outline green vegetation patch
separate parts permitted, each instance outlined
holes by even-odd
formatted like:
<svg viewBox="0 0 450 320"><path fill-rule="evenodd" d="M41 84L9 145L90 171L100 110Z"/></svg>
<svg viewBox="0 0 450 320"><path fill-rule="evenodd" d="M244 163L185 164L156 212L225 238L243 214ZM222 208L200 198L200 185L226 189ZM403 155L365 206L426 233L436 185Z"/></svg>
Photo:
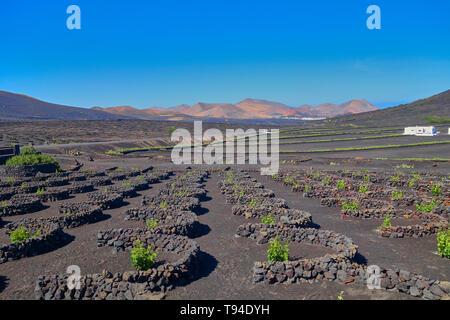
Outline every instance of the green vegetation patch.
<svg viewBox="0 0 450 320"><path fill-rule="evenodd" d="M275 262L283 262L288 260L289 258L289 243L285 242L287 243L282 244L279 239L278 237L275 238L269 241L269 247L267 253L268 263Z"/></svg>
<svg viewBox="0 0 450 320"><path fill-rule="evenodd" d="M136 268L137 270L141 270L145 271L151 268L156 261L157 254L156 250L154 250L152 246L145 248L138 239L136 245L131 251L131 260L132 266Z"/></svg>
<svg viewBox="0 0 450 320"><path fill-rule="evenodd" d="M450 119L448 118L441 117L432 115L433 116L427 116L422 119L426 121L430 124L446 124L450 123Z"/></svg>
<svg viewBox="0 0 450 320"><path fill-rule="evenodd" d="M53 163L59 168L58 162L49 155L43 154L38 153L33 147L23 147L19 155L12 157L7 160L5 164L6 166L21 165L33 165Z"/></svg>

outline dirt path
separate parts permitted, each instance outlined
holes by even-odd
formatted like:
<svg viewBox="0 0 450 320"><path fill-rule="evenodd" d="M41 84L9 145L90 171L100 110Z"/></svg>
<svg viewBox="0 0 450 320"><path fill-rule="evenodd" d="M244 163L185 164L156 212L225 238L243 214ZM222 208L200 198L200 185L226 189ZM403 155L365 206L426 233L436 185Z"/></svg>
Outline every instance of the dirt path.
<svg viewBox="0 0 450 320"><path fill-rule="evenodd" d="M334 282L322 281L316 283L265 285L253 285L251 281L253 262L265 260L265 247L256 245L252 240L233 237L236 229L240 224L250 221L242 217L232 215L230 205L225 203L225 199L217 186L219 176L213 173L206 183L207 199L202 202L202 213L199 217L203 232L196 240L201 248L201 277L183 287L178 287L168 293L167 299L259 299L263 300L274 299L328 299L335 300L340 291L344 291L347 299L406 299L411 298L406 295L370 290L356 285L346 286ZM305 248L308 256L322 256L321 248Z"/></svg>

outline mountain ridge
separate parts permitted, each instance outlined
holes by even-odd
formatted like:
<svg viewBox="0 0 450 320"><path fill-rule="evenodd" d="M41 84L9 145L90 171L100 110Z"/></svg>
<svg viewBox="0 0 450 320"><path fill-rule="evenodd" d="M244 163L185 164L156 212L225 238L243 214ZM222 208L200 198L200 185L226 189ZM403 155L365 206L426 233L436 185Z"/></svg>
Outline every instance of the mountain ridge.
<svg viewBox="0 0 450 320"><path fill-rule="evenodd" d="M325 103L317 106L305 105L294 107L278 102L261 99L247 98L235 104L229 103L216 103L198 102L192 106L185 104L167 108L155 107L140 109L125 105L113 107L102 107L96 106L89 109L50 103L22 94L0 91L0 119L7 120L103 120L135 119L146 120L169 118L180 119L235 119L239 120L266 119L277 119L328 118L377 110L379 109L364 99L355 99L339 104Z"/></svg>

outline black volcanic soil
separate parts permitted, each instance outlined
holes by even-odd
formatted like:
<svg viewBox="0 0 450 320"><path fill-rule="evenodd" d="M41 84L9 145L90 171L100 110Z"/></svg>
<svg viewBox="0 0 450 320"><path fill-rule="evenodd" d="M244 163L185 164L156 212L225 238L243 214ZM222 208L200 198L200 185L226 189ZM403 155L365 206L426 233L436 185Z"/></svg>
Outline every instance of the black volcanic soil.
<svg viewBox="0 0 450 320"><path fill-rule="evenodd" d="M126 228L143 227L143 222L135 221L124 221L126 209L138 206L143 195L149 195L157 192L160 184L154 184L151 189L139 193L140 197L126 199L127 205L116 209L104 210L106 219L97 223L84 225L76 228L63 231L71 236L73 240L54 251L32 257L17 260L0 265L0 273L4 278L7 285L0 294L0 299L34 299L34 286L38 276L46 274L65 274L67 266L74 265L80 266L82 274L100 273L105 269L114 272L133 270L129 252L122 252L118 254L112 254L112 247L96 248L97 231L117 227ZM3 221L14 221L20 218L57 215L55 209L61 202L60 200L46 210L22 216L4 217ZM161 254L158 258L159 262L171 259L175 261L178 257ZM0 239L1 243L8 243L9 239L2 228ZM80 195L71 201L81 200L84 195Z"/></svg>
<svg viewBox="0 0 450 320"><path fill-rule="evenodd" d="M276 196L285 199L288 203L289 207L304 210L310 212L314 223L318 224L321 228L335 231L349 236L359 247L359 252L367 262L368 265L375 264L384 267L396 267L424 275L433 279L450 279L450 260L444 259L437 254L436 243L436 236L430 236L416 239L412 238L396 239L384 238L377 235L375 231L382 223L384 219L365 219L363 220L352 218L341 219L340 208L321 207L319 199L312 199L304 198L299 192L293 192L285 186L266 177L262 178L254 174L253 176L265 185L266 188L271 189L275 192ZM412 221L403 221L399 219L392 220L392 225L405 225L413 223Z"/></svg>
<svg viewBox="0 0 450 320"><path fill-rule="evenodd" d="M291 300L314 299L327 299L336 300L339 293L344 290L346 299L412 299L412 297L400 294L370 290L364 287L355 285L349 286L336 285L336 283L321 281L313 284L275 285L252 285L251 280L253 263L265 258L266 246L259 246L252 240L234 237L233 235L240 224L253 221L240 216L231 215L231 206L226 204L223 196L217 187L218 177L213 174L212 178L208 180L206 187L208 191L208 200L202 203L205 212L198 218L208 232L204 235L195 239L199 243L202 253L202 260L201 277L195 281L183 287L179 287L168 293L167 299L236 299L240 300L255 299L287 299ZM328 249L311 246L298 245L293 247L293 256L318 257L328 252Z"/></svg>

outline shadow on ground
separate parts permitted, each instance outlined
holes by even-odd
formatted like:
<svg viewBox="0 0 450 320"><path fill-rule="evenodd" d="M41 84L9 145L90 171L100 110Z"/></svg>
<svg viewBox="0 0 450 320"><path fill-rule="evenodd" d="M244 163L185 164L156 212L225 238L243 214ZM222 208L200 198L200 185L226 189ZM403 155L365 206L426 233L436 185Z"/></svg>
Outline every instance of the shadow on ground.
<svg viewBox="0 0 450 320"><path fill-rule="evenodd" d="M218 264L218 262L215 257L214 257L208 253L201 251L199 251L198 255L199 267L198 272L196 272L194 277L188 280L184 279L182 279L178 285L181 286L187 285L198 280L202 278L207 277L215 270Z"/></svg>
<svg viewBox="0 0 450 320"><path fill-rule="evenodd" d="M1 276L0 274L0 293L6 288L8 284L7 279L5 276Z"/></svg>
<svg viewBox="0 0 450 320"><path fill-rule="evenodd" d="M195 229L195 233L193 234L191 238L196 239L194 238L199 238L208 234L209 232L210 234L211 229L208 225L200 223L198 223Z"/></svg>

